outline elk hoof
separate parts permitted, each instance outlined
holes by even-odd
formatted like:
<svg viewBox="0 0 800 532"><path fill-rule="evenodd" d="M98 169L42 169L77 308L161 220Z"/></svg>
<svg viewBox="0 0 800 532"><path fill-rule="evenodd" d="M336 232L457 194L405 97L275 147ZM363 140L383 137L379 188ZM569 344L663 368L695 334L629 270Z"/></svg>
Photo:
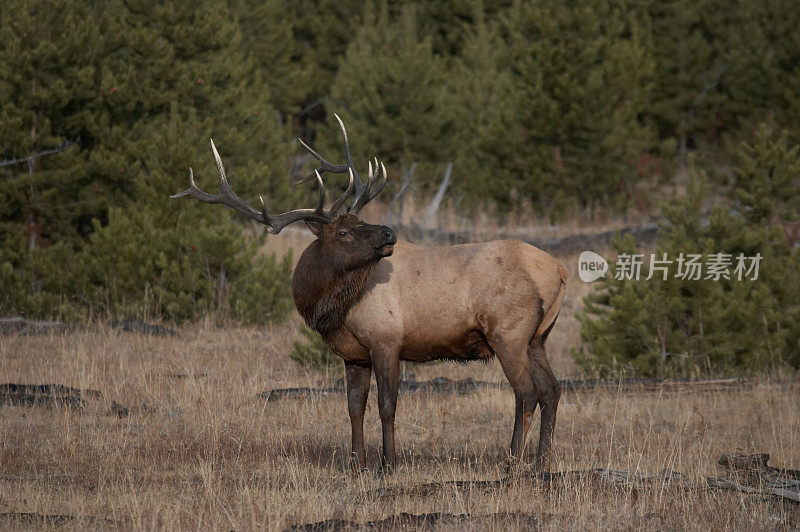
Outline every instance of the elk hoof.
<svg viewBox="0 0 800 532"><path fill-rule="evenodd" d="M349 463L349 470L355 475L359 475L364 473L368 471L366 464L360 464L354 457Z"/></svg>

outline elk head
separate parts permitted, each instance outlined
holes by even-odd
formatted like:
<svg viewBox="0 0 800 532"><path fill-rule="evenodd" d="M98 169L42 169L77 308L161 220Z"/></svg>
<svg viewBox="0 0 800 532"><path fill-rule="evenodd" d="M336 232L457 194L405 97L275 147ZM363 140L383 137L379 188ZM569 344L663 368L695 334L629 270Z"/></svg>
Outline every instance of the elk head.
<svg viewBox="0 0 800 532"><path fill-rule="evenodd" d="M385 165L370 161L367 183L362 182L353 163L346 130L338 115L334 115L339 123L342 131L346 156L346 164L331 164L301 140L299 141L321 165L297 184L315 180L319 187L319 198L315 208L299 209L280 214L269 214L262 196L260 210L251 206L232 191L220 156L212 139L211 145L218 169L220 192L212 196L196 187L191 167L189 189L172 196L176 198L190 196L207 203L221 203L250 218L265 225L270 233L277 234L287 225L302 220L317 238L302 254L293 278L293 291L298 309L307 321L319 330L323 328L320 320L315 317L321 309L330 305L320 305L320 297L327 294L331 301L336 300L336 308L343 308L359 294L372 268L383 258L391 255L397 239L395 231L387 226L365 224L357 216L361 208L377 196L385 184L387 177ZM326 192L322 176L324 172L349 173L349 184L344 193L325 211ZM352 193L353 200L346 214L337 214ZM330 322L330 314L326 313L325 323Z"/></svg>

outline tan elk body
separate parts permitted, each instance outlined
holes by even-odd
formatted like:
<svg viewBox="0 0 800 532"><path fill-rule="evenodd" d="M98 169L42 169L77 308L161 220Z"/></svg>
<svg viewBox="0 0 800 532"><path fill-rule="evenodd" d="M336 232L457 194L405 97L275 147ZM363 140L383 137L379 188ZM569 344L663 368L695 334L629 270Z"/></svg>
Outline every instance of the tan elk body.
<svg viewBox="0 0 800 532"><path fill-rule="evenodd" d="M263 203L260 213L232 193L219 156L212 144L220 175L221 194L210 196L195 187L173 197L190 196L212 203L223 203L264 224L275 234L293 221L304 220L317 238L303 253L294 272L292 287L296 307L305 320L345 362L348 409L351 421L353 458L360 469L366 466L363 425L371 372L375 372L383 437L383 466L390 467L395 463L394 422L398 390L400 360L422 362L445 359L462 361L487 360L496 355L516 395L516 412L510 452L513 460L521 459L524 441L537 406L541 406L541 427L536 463L547 471L560 388L546 358L545 344L563 302L568 273L564 266L542 250L515 240L430 248L397 241L393 229L365 223L356 216L361 207L376 196L386 181L386 168L370 165L369 181L362 184L353 165L345 130L342 124L348 164L332 165L306 146L322 166L303 181L315 178L321 188L317 209L305 209L269 216ZM324 211L325 189L319 171L350 173L350 186L328 211ZM351 191L355 197L348 214L336 215Z"/></svg>

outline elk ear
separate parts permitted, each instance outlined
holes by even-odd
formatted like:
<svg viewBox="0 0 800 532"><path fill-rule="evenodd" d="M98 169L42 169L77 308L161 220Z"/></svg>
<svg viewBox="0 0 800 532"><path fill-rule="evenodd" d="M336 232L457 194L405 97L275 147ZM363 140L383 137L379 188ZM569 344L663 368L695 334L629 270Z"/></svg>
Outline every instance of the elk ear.
<svg viewBox="0 0 800 532"><path fill-rule="evenodd" d="M322 231L325 224L321 222L314 221L306 219L305 222L307 226L310 230L315 236L319 236Z"/></svg>

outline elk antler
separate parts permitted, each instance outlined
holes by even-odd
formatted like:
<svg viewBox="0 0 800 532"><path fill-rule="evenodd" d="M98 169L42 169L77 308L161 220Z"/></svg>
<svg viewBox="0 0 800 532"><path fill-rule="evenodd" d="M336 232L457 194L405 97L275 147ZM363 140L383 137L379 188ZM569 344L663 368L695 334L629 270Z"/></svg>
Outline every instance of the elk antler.
<svg viewBox="0 0 800 532"><path fill-rule="evenodd" d="M314 221L329 224L333 218L330 212L324 212L324 206L326 194L323 181L319 173L315 172L320 191L319 199L315 209L299 209L280 214L272 215L267 213L264 198L260 196L262 211L257 210L236 195L229 185L221 158L212 139L211 144L219 175L220 193L213 195L208 194L196 186L192 168L189 169L190 181L189 189L171 196L172 199L189 196L208 203L221 203L250 218L267 226L270 233L277 234L286 226L300 220ZM351 172L350 185L344 197L348 194L353 185L353 177ZM344 198L338 198L337 203L344 202Z"/></svg>
<svg viewBox="0 0 800 532"><path fill-rule="evenodd" d="M362 182L353 163L352 156L345 127L340 117L334 113L342 131L347 162L343 164L331 164L301 139L297 139L320 164L320 167L303 179L298 184L309 181L318 173L327 171L333 173L339 173L350 172L350 184L345 192L332 206L329 212L333 217L345 201L350 192L354 189L354 200L347 212L358 214L361 208L377 196L386 183L387 173L384 165L380 162L380 174L377 158L375 160L374 172L371 160L369 164L369 171L367 183Z"/></svg>

